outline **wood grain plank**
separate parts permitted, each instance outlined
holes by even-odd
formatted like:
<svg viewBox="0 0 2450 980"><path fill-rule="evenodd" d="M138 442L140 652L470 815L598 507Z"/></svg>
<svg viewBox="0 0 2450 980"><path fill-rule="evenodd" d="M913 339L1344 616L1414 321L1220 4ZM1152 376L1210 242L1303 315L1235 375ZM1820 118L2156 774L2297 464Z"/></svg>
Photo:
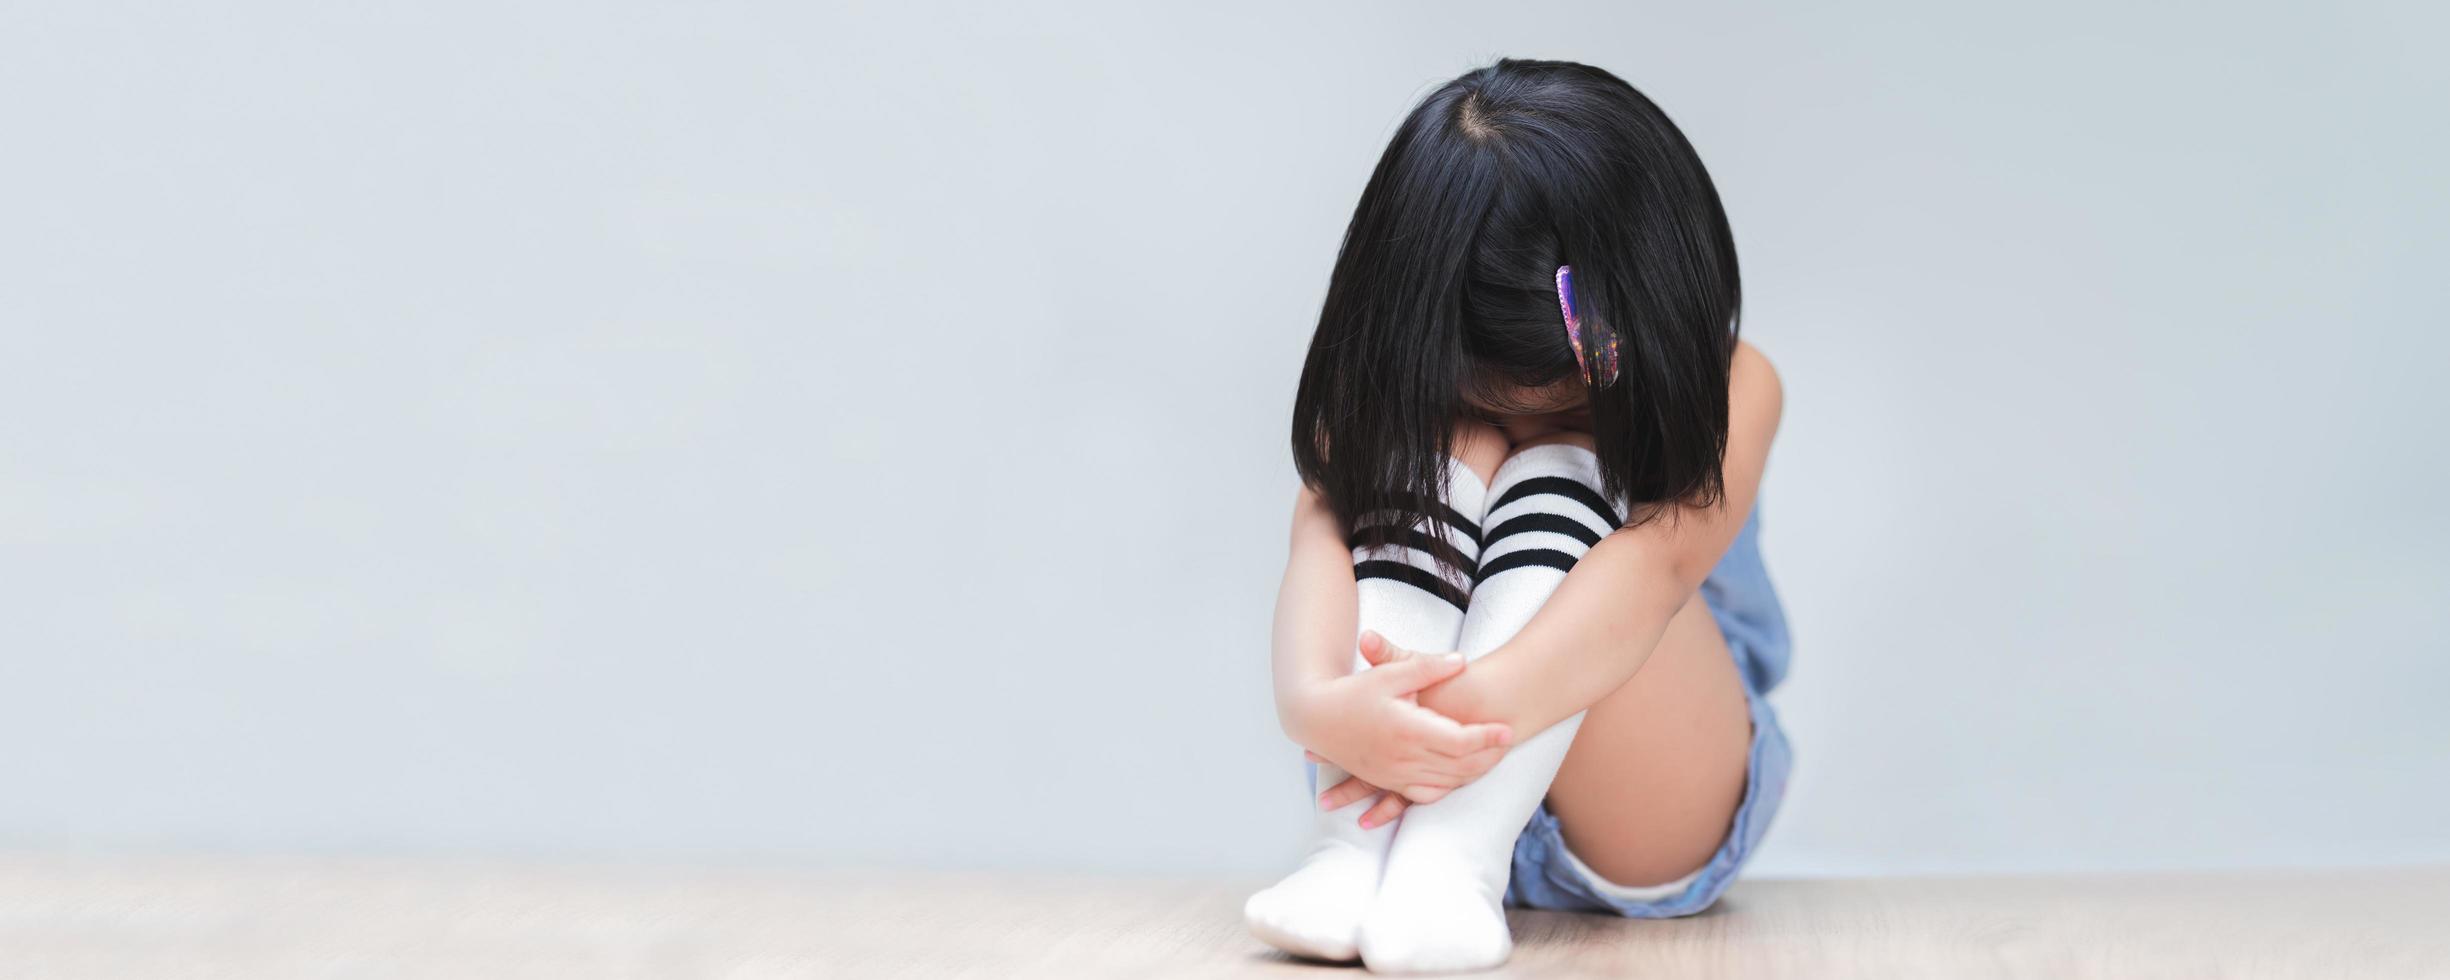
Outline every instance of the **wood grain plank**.
<svg viewBox="0 0 2450 980"><path fill-rule="evenodd" d="M1240 900L1261 882L1169 877L915 873L315 857L0 853L0 973L8 976L349 977L1361 977L1358 969L1290 960L1249 939L1237 921ZM1516 911L1517 957L1494 976L1801 977L2450 977L2450 868L2252 873L1745 881L1709 914L1666 922Z"/></svg>

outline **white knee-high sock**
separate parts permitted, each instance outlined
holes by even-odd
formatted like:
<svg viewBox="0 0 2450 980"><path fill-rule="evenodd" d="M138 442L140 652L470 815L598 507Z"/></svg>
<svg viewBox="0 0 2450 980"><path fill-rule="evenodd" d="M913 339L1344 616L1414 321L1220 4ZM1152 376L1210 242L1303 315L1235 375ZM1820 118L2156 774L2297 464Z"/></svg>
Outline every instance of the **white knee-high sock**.
<svg viewBox="0 0 2450 980"><path fill-rule="evenodd" d="M1516 838L1544 796L1583 718L1581 712L1517 743L1487 774L1436 802L1408 809L1387 858L1380 888L1357 940L1365 965L1380 972L1436 972L1487 969L1507 960L1512 942L1502 911ZM1596 455L1570 444L1531 447L1509 458L1493 479L1483 533L1481 568L1457 646L1468 658L1477 659L1510 639L1527 623L1589 548L1617 526L1616 512L1602 492Z"/></svg>
<svg viewBox="0 0 2450 980"><path fill-rule="evenodd" d="M1458 461L1449 459L1447 499L1451 529L1442 542L1420 527L1396 543L1354 549L1359 628L1376 631L1407 651L1455 650L1479 547L1477 536L1487 494L1478 477ZM1374 796L1316 816L1316 838L1302 866L1278 884L1251 897L1245 907L1246 923L1258 938L1289 953L1326 960L1352 960L1362 918L1370 907L1396 826L1393 822L1364 830L1357 821L1374 801ZM1315 792L1323 792L1346 779L1346 772L1331 764L1319 764ZM1443 552L1460 566L1461 574L1440 567L1435 552ZM1356 650L1353 669L1368 669ZM1387 515L1365 515L1364 521L1388 520Z"/></svg>

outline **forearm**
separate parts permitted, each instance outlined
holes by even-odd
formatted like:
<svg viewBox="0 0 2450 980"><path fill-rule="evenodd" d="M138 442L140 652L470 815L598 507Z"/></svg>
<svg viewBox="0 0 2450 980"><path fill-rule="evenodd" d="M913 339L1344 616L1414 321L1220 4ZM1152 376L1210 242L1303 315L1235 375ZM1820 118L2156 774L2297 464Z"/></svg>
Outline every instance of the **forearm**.
<svg viewBox="0 0 2450 980"><path fill-rule="evenodd" d="M1272 668L1276 703L1282 727L1298 740L1302 698L1317 689L1321 682L1351 673L1353 662L1352 640L1357 631L1357 590L1350 550L1329 507L1317 494L1305 488L1296 501L1286 569L1276 604L1272 636Z"/></svg>
<svg viewBox="0 0 2450 980"><path fill-rule="evenodd" d="M1418 700L1424 706L1462 722L1503 722L1525 738L1591 706L1627 682L1647 661L1677 610L1691 597L1701 581L1677 547L1707 548L1705 540L1663 541L1659 537L1628 531L1607 536L1575 565L1535 617L1509 642L1471 665L1469 672L1422 692Z"/></svg>

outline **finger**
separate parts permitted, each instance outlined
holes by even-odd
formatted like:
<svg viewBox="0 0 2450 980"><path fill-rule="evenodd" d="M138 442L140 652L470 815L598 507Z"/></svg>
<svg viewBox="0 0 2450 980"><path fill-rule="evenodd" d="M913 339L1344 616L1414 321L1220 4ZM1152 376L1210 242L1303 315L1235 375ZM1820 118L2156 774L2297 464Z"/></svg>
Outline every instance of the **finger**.
<svg viewBox="0 0 2450 980"><path fill-rule="evenodd" d="M1319 806L1322 811L1335 811L1377 793L1377 788L1366 783L1355 777L1349 777L1320 795Z"/></svg>
<svg viewBox="0 0 2450 980"><path fill-rule="evenodd" d="M1365 676L1373 678L1389 696L1410 694L1460 673L1466 667L1462 654L1445 653L1441 654L1412 656L1371 670Z"/></svg>
<svg viewBox="0 0 2450 980"><path fill-rule="evenodd" d="M1499 748L1486 750L1461 757L1438 756L1416 764L1409 772L1410 778L1401 781L1407 786L1407 795L1411 796L1409 788L1416 783L1442 788L1448 791L1471 783L1483 777L1497 764L1502 761L1507 750ZM1413 795L1413 802L1429 802Z"/></svg>
<svg viewBox="0 0 2450 980"><path fill-rule="evenodd" d="M1373 666L1379 666L1409 655L1406 651L1374 630L1365 630L1359 635L1358 650L1366 662Z"/></svg>
<svg viewBox="0 0 2450 980"><path fill-rule="evenodd" d="M1458 781L1458 785L1478 779L1505 757L1507 749L1503 747L1493 747L1452 760L1449 770Z"/></svg>
<svg viewBox="0 0 2450 980"><path fill-rule="evenodd" d="M1480 778L1503 759L1506 749L1496 748L1461 756L1430 755L1417 761L1404 771L1406 778L1396 781L1408 787L1416 783L1453 789ZM1414 796L1414 802L1427 802Z"/></svg>
<svg viewBox="0 0 2450 980"><path fill-rule="evenodd" d="M1369 829L1382 825L1395 819L1410 804L1401 794L1386 793L1360 817L1359 823L1362 828Z"/></svg>
<svg viewBox="0 0 2450 980"><path fill-rule="evenodd" d="M1448 717L1405 700L1396 717L1395 735L1403 744L1407 761L1422 762L1440 761L1465 754L1478 748L1465 726Z"/></svg>
<svg viewBox="0 0 2450 980"><path fill-rule="evenodd" d="M1465 756L1491 748L1501 748L1511 744L1511 728L1504 723L1494 722L1464 725L1431 713L1436 720L1425 726L1420 735L1420 744L1433 753L1451 758Z"/></svg>
<svg viewBox="0 0 2450 980"><path fill-rule="evenodd" d="M1455 730L1447 735L1441 745L1430 745L1442 755L1458 757L1514 745L1514 728L1501 720L1486 720L1478 725L1455 725Z"/></svg>
<svg viewBox="0 0 2450 980"><path fill-rule="evenodd" d="M1429 785L1409 786L1402 795L1411 803L1418 804L1434 803L1452 791L1453 788Z"/></svg>

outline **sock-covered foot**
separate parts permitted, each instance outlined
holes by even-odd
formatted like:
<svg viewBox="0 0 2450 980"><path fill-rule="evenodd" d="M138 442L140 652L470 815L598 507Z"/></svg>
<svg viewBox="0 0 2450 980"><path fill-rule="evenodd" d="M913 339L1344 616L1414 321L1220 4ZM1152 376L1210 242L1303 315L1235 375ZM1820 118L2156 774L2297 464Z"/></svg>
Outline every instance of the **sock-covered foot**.
<svg viewBox="0 0 2450 980"><path fill-rule="evenodd" d="M1244 907L1245 922L1256 937L1286 953L1328 961L1349 961L1357 956L1357 939L1362 919L1372 904L1383 865L1383 851L1369 851L1333 840L1321 842L1301 867L1274 886L1252 895ZM1356 820L1375 798L1348 806L1345 819Z"/></svg>
<svg viewBox="0 0 2450 980"><path fill-rule="evenodd" d="M1489 894L1479 876L1455 869L1408 868L1400 880L1392 876L1383 883L1361 927L1357 944L1360 956L1371 971L1385 973L1440 973L1484 970L1499 966L1509 958L1512 947L1510 932L1502 911L1502 894Z"/></svg>

